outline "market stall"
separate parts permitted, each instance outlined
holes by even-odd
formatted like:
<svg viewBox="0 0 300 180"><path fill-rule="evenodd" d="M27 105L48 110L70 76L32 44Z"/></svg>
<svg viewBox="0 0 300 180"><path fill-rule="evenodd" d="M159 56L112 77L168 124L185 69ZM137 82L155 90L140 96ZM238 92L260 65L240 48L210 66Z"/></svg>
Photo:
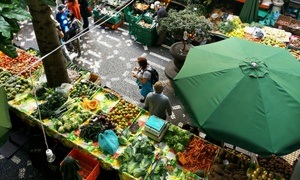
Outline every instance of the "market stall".
<svg viewBox="0 0 300 180"><path fill-rule="evenodd" d="M76 148L70 154L82 152L89 155L98 161L100 166L105 169L114 169L119 171L121 179L152 179L161 177L177 179L198 179L227 174L232 162L237 164L231 168L231 172L238 171L243 178L255 170L246 173L249 168L253 168L249 156L218 146L186 130L158 118L153 118L148 112L125 100L116 91L101 86L98 76L73 64L68 64L68 71L72 82L55 89L45 87L44 75L42 65L38 63L38 58L19 49L20 56L14 61L2 53L0 57L1 62L11 62L0 64L0 83L5 89L8 95L8 102L11 110L21 117L23 121L32 126L43 126L48 136L54 137L67 147ZM113 153L105 150L99 142L99 132L104 134L105 130L112 130L118 137L118 146ZM279 169L268 170L260 167L273 176L283 176L288 177L290 173L283 175ZM216 167L218 157L228 161L230 166L225 163L222 171ZM28 61L38 65L33 71L20 65ZM9 85L12 81L18 84ZM224 151L231 155L223 155ZM36 99L33 93L35 88Z"/></svg>

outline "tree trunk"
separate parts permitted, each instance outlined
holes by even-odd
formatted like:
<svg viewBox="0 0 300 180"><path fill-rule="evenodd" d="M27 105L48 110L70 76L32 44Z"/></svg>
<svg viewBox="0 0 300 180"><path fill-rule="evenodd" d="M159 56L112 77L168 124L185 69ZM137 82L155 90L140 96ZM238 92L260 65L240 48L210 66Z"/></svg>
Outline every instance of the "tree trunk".
<svg viewBox="0 0 300 180"><path fill-rule="evenodd" d="M54 21L51 17L52 13L50 6L44 4L39 0L28 0L27 4L29 8L30 13L32 17L32 21L34 30L36 37L37 42L41 56L43 56L49 53L58 47L60 44ZM62 53L62 49L60 48L46 57L42 60L47 80L47 85L50 87L57 87L64 83L69 83L70 81L68 76L65 58Z"/></svg>

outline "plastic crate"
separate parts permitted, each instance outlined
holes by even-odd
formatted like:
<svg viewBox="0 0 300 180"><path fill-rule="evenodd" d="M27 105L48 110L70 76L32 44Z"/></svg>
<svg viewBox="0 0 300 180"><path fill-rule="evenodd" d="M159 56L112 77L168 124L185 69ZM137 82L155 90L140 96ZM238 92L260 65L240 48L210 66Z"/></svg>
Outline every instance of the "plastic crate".
<svg viewBox="0 0 300 180"><path fill-rule="evenodd" d="M153 20L149 18L142 17L139 21L136 22L135 27L135 33L136 41L142 43L143 45L152 46L157 40L158 36L156 32L156 24L153 24ZM151 28L147 28L140 25L141 20L142 21L146 22L144 23L152 24L151 26Z"/></svg>
<svg viewBox="0 0 300 180"><path fill-rule="evenodd" d="M135 27L136 29L135 24L136 22L141 19L142 15L143 14L140 14L134 10L131 11L127 13L129 26L128 29L129 27L129 34L131 35L135 35L136 31L135 33Z"/></svg>
<svg viewBox="0 0 300 180"><path fill-rule="evenodd" d="M68 155L77 160L81 169L78 172L82 178L84 180L93 180L97 179L97 178L100 173L100 163L95 159L89 155L82 152L75 148L73 148ZM61 164L62 166L62 161Z"/></svg>

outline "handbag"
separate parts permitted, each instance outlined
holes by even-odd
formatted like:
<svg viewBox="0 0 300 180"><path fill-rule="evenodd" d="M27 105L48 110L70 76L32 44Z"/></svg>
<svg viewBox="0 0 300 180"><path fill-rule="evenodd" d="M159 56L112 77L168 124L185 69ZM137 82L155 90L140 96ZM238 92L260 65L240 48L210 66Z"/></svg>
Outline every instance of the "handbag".
<svg viewBox="0 0 300 180"><path fill-rule="evenodd" d="M117 135L115 134L113 130L106 130L102 133L99 133L98 137L98 141L99 145L103 151L104 151L112 155L116 152L119 146L119 143Z"/></svg>

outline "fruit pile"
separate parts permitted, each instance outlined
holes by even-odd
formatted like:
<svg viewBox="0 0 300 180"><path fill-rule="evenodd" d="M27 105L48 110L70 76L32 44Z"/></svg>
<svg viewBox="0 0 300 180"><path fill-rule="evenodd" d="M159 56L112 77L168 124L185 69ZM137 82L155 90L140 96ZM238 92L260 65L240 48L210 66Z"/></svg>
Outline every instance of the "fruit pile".
<svg viewBox="0 0 300 180"><path fill-rule="evenodd" d="M30 82L26 80L17 76L13 76L10 72L6 71L4 71L0 69L0 85L4 87L5 91L6 91L8 100L13 100L17 94L20 94L31 88Z"/></svg>
<svg viewBox="0 0 300 180"><path fill-rule="evenodd" d="M91 99L91 98L101 87L98 86L90 82L85 80L81 80L80 82L76 83L71 92L70 97L73 98L81 97L85 97L89 99Z"/></svg>
<svg viewBox="0 0 300 180"><path fill-rule="evenodd" d="M17 74L25 78L28 78L32 72L41 67L42 63L42 61L38 62L36 61L40 60L36 57L22 50L18 49L17 48L18 57L17 57L13 59L6 55L2 52L0 52L0 59L1 59L0 63L0 67L4 68L4 69L9 71L13 74Z"/></svg>
<svg viewBox="0 0 300 180"><path fill-rule="evenodd" d="M126 101L122 99L116 104L108 114L108 119L112 121L112 124L116 127L117 131L122 130L130 125L131 125L138 115L140 113L141 109L135 105Z"/></svg>

